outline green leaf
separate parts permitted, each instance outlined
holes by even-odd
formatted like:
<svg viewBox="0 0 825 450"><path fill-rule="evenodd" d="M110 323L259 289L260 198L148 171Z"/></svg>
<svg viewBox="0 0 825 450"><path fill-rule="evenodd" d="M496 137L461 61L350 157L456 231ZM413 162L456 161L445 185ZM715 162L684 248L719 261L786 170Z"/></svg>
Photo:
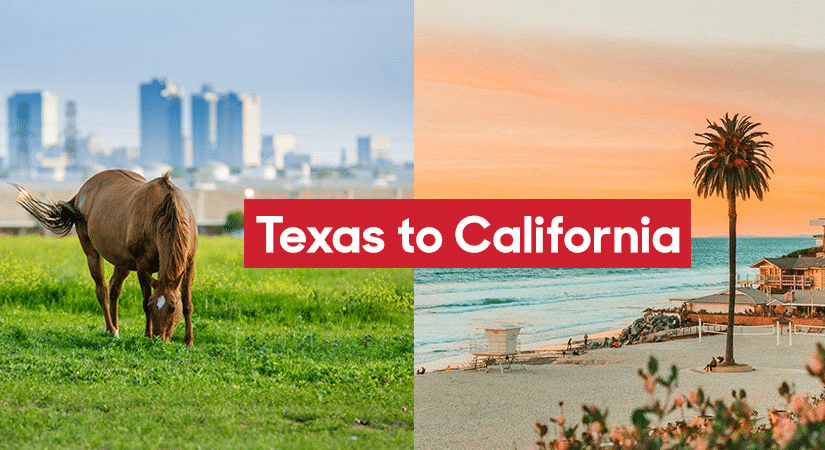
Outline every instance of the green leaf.
<svg viewBox="0 0 825 450"><path fill-rule="evenodd" d="M641 409L635 409L632 415L632 420L637 429L641 430L645 430L649 425L649 421L646 417L645 411Z"/></svg>
<svg viewBox="0 0 825 450"><path fill-rule="evenodd" d="M648 369L650 374L655 374L658 370L658 362L656 358L652 356L651 356L648 362Z"/></svg>

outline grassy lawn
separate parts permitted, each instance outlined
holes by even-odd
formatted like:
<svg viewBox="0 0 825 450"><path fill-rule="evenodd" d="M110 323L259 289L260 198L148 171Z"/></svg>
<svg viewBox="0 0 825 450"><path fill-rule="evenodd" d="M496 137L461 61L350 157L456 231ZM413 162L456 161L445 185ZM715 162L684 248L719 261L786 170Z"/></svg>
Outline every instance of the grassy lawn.
<svg viewBox="0 0 825 450"><path fill-rule="evenodd" d="M120 340L103 331L103 319L77 238L1 237L0 247L0 448L413 448L413 269L243 269L242 241L226 238L202 238L199 246L196 277L193 291L195 348L184 346L182 323L170 344L143 337L144 319L136 275L129 275L123 290L120 311Z"/></svg>

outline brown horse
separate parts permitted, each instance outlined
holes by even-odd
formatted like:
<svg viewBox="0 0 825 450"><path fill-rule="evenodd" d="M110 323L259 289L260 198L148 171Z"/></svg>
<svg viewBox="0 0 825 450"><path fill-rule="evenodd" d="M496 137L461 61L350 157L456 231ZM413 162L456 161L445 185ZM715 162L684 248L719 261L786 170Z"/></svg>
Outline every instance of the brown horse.
<svg viewBox="0 0 825 450"><path fill-rule="evenodd" d="M185 343L193 346L191 287L194 277L198 233L194 216L181 191L170 182L168 174L148 182L138 173L122 170L108 170L96 174L83 184L77 194L67 202L47 203L34 198L25 188L18 186L17 202L40 222L43 226L58 235L66 236L74 225L87 260L89 269L96 286L96 295L103 312L107 330L118 337L118 303L123 283L130 271L136 271L143 296L143 307L146 317L145 336L158 336L163 340L170 340L181 316L185 316ZM110 280L108 292L105 283L103 258L114 265L114 272ZM157 281L152 277L152 273L158 273Z"/></svg>

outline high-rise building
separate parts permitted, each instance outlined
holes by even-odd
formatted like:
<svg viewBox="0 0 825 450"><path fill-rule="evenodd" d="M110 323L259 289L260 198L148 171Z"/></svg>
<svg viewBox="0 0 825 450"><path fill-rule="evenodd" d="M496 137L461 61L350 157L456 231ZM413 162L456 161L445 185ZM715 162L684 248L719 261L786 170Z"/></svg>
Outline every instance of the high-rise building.
<svg viewBox="0 0 825 450"><path fill-rule="evenodd" d="M372 161L371 155L370 140L369 136L364 136L357 139L357 145L358 165L363 166L370 166Z"/></svg>
<svg viewBox="0 0 825 450"><path fill-rule="evenodd" d="M358 145L358 165L363 166L370 166L377 163L387 163L390 161L391 141L388 136L378 135L360 136L357 141Z"/></svg>
<svg viewBox="0 0 825 450"><path fill-rule="evenodd" d="M192 125L192 151L193 165L197 167L203 166L209 160L219 161L217 142L218 126L217 111L217 107L219 96L215 93L210 85L204 84L200 93L192 95L191 99Z"/></svg>
<svg viewBox="0 0 825 450"><path fill-rule="evenodd" d="M57 146L59 138L59 122L58 101L55 95L47 91L16 93L8 98L8 147L9 167L13 169L34 169L37 165L37 160L44 156L44 151L51 147Z"/></svg>
<svg viewBox="0 0 825 450"><path fill-rule="evenodd" d="M263 164L268 164L270 163L275 164L274 155L275 150L274 145L274 139L273 135L262 135L261 142L261 150L262 160Z"/></svg>
<svg viewBox="0 0 825 450"><path fill-rule="evenodd" d="M75 101L71 100L66 103L65 118L66 122L64 134L64 150L68 159L71 161L77 161L77 131L76 118L77 110Z"/></svg>
<svg viewBox="0 0 825 450"><path fill-rule="evenodd" d="M231 167L252 167L261 165L261 153L260 108L259 98L253 95L231 92L220 96L217 106L217 144L219 160Z"/></svg>
<svg viewBox="0 0 825 450"><path fill-rule="evenodd" d="M154 161L167 164L181 168L185 166L184 155L184 146L181 121L183 90L166 79L156 79L140 85L140 159L144 162Z"/></svg>

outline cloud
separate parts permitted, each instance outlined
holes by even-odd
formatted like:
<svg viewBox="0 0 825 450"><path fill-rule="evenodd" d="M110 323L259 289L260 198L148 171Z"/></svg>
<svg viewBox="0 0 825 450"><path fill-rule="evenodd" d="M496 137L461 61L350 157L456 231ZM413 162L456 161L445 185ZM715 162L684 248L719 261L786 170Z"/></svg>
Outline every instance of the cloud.
<svg viewBox="0 0 825 450"><path fill-rule="evenodd" d="M818 198L812 182L819 179L825 162L820 155L825 136L825 122L820 105L825 104L825 51L759 48L692 48L591 38L575 38L544 35L525 37L444 32L431 29L417 31L415 45L416 197L673 198L695 198L691 157L699 150L691 141L706 125L705 118L713 120L727 112L742 112L761 122L777 148L771 153L777 173L765 202L743 202L739 230L753 234L809 233L808 220L824 214L798 198ZM727 223L723 200L694 200L695 235L726 233Z"/></svg>

